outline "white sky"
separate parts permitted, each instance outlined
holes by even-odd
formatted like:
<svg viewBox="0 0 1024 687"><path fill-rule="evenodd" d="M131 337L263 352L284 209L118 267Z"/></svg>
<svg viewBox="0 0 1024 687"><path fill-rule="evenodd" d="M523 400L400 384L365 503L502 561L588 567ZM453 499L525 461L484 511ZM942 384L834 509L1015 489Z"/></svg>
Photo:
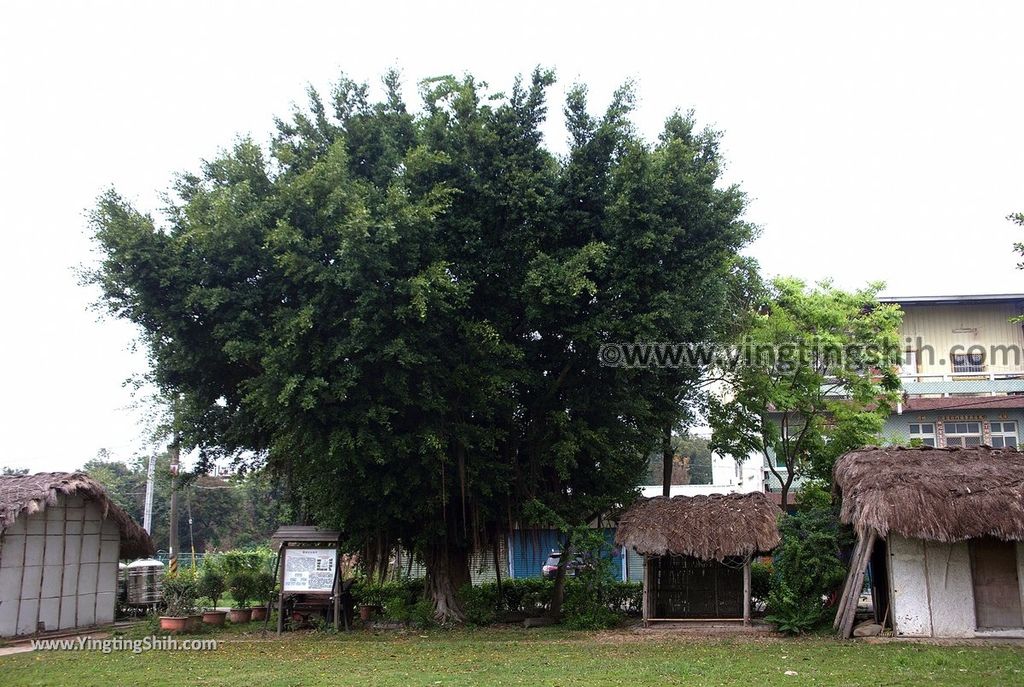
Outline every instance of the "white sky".
<svg viewBox="0 0 1024 687"><path fill-rule="evenodd" d="M498 11L477 3L143 3L5 2L0 7L0 215L6 239L0 257L5 332L0 337L3 393L0 397L0 464L44 470L74 469L104 446L121 458L145 447L140 415L122 381L145 368L142 354L128 352L134 331L124 323L100 320L86 309L96 294L77 285L71 268L91 260L83 213L110 184L147 209L156 209L173 172L189 170L243 133L266 141L275 115L286 115L310 82L324 90L341 71L374 83L388 66L402 68L412 101L415 81L426 76L469 71L501 90L537 64L556 69L561 80L550 96L556 121L565 88L575 79L589 83L595 108L627 77L637 80L641 100L635 121L652 137L673 108L696 108L698 119L724 130L730 180L739 181L754 200L748 216L765 230L752 251L768 274L792 274L812 281L829 276L848 288L881 278L899 295L1024 291L1010 244L1024 237L1003 217L1024 208L1024 48L1024 3L820 3L607 3L515 2ZM550 146L564 150L564 132L557 121L548 128Z"/></svg>

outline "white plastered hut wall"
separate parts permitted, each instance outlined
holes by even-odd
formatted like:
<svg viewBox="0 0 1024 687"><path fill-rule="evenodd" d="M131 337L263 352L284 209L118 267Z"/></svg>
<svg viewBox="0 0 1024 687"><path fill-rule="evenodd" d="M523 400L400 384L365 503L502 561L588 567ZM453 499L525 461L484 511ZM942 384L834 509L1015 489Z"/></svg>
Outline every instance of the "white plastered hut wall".
<svg viewBox="0 0 1024 687"><path fill-rule="evenodd" d="M1001 636L1024 637L1024 630L977 630L969 546L968 542L945 543L908 538L891 533L888 539L888 549L894 635L909 637L968 638L980 636ZM1024 546L1018 542L1016 546L1018 581L1024 599Z"/></svg>
<svg viewBox="0 0 1024 687"><path fill-rule="evenodd" d="M118 526L112 519L104 518L99 504L76 495L60 495L56 503L33 513L22 513L0 537L0 636L24 635L42 631L62 630L113 622L116 605L117 567L120 551L120 534Z"/></svg>

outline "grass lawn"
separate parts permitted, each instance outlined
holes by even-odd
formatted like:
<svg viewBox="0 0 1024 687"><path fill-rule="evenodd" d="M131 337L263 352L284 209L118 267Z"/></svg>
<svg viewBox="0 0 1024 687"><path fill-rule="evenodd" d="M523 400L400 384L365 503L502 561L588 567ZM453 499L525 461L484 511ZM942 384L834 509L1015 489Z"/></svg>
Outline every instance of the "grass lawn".
<svg viewBox="0 0 1024 687"><path fill-rule="evenodd" d="M280 639L241 635L237 630L199 636L225 639L217 651L197 652L154 651L138 654L65 651L35 652L0 657L0 685L63 685L112 687L122 685L219 685L258 686L330 684L345 685L561 685L568 687L587 685L836 685L1024 685L1024 648L1000 646L930 646L901 643L875 645L822 638L708 638L623 632L571 633L552 628L409 633L405 634L357 632L345 635L291 633Z"/></svg>

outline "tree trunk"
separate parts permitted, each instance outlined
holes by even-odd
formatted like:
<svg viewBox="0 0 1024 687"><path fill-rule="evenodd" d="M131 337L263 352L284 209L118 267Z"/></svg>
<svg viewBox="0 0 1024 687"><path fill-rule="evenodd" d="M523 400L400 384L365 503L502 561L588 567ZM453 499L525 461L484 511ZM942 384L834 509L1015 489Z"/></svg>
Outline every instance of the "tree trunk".
<svg viewBox="0 0 1024 687"><path fill-rule="evenodd" d="M500 611L504 611L504 600L502 586L502 575L499 562L499 553L500 545L498 541L495 541L492 548L494 565L496 580L496 587L498 599L498 607Z"/></svg>
<svg viewBox="0 0 1024 687"><path fill-rule="evenodd" d="M571 535L568 535L559 558L559 564L556 573L555 583L550 604L549 615L554 618L559 619L561 615L561 611L563 603L566 577L566 568L571 556Z"/></svg>
<svg viewBox="0 0 1024 687"><path fill-rule="evenodd" d="M427 568L426 585L426 595L434 605L435 616L440 623L461 623L466 619L457 595L459 589L470 582L469 552L466 548L454 545L450 538L430 539L424 551L424 562Z"/></svg>
<svg viewBox="0 0 1024 687"><path fill-rule="evenodd" d="M788 497L789 491L794 480L794 475L792 471L789 470L786 481L781 484L780 503L781 510L785 513L788 505Z"/></svg>
<svg viewBox="0 0 1024 687"><path fill-rule="evenodd" d="M663 495L668 498L671 494L672 474L673 470L674 454L671 443L672 437L671 424L665 426L662 438L663 468Z"/></svg>

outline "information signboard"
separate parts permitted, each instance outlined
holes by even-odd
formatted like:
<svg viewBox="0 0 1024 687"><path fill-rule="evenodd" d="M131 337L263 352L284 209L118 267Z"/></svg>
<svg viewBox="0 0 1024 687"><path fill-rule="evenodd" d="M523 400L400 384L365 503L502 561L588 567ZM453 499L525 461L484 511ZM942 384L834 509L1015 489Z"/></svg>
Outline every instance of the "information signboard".
<svg viewBox="0 0 1024 687"><path fill-rule="evenodd" d="M337 549L331 548L303 549L295 548L285 548L283 592L333 592L337 556Z"/></svg>

